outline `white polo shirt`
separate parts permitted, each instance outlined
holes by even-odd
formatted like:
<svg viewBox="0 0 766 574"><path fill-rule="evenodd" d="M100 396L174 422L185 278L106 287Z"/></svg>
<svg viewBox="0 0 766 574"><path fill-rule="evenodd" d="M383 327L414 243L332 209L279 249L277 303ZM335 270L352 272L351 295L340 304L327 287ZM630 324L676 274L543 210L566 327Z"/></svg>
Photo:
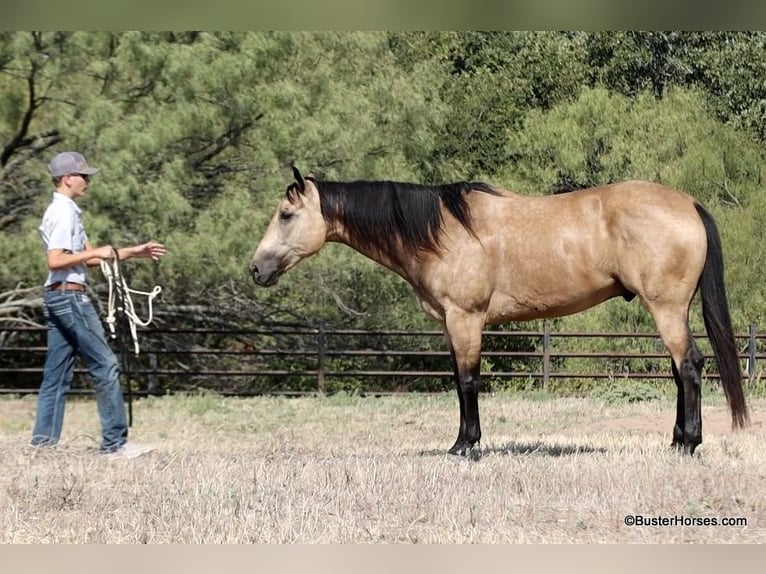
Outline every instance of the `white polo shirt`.
<svg viewBox="0 0 766 574"><path fill-rule="evenodd" d="M45 250L62 249L71 253L81 252L85 250L87 236L81 220L81 211L74 201L61 193L54 192L52 201L47 208L44 214L39 229ZM44 286L63 281L85 284L87 275L87 267L84 263L68 268L49 272Z"/></svg>

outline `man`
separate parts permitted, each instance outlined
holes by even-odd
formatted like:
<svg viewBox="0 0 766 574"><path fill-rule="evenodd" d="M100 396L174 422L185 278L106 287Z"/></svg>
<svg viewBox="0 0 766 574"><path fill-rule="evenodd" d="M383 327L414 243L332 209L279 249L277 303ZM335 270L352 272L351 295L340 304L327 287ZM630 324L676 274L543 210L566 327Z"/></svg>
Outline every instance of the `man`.
<svg viewBox="0 0 766 574"><path fill-rule="evenodd" d="M81 211L75 202L87 193L90 178L100 170L88 165L83 156L75 151L58 153L47 166L56 189L39 228L46 253L49 272L44 289L44 312L47 328L47 353L37 407L31 446L52 446L57 444L61 435L66 397L72 381L75 356L81 353L93 381L102 431L100 451L112 458L131 458L150 451L151 447L129 443L125 406L119 381L119 369L116 357L107 342L102 324L95 309L86 293L87 266L99 265L101 260L114 258L113 247L108 245L96 248L90 244L80 217ZM148 242L143 244L116 250L120 261L132 258L148 258L156 261L167 252L161 243Z"/></svg>

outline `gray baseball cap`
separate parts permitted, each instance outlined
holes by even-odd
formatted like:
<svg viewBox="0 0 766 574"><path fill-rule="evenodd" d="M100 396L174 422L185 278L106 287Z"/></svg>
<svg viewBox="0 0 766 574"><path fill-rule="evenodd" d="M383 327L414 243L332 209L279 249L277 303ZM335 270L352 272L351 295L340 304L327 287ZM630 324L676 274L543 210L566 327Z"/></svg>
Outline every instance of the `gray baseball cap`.
<svg viewBox="0 0 766 574"><path fill-rule="evenodd" d="M83 156L79 153L71 151L62 152L53 157L48 166L49 173L54 177L59 177L70 174L77 174L92 175L98 173L98 169L94 167L90 167Z"/></svg>

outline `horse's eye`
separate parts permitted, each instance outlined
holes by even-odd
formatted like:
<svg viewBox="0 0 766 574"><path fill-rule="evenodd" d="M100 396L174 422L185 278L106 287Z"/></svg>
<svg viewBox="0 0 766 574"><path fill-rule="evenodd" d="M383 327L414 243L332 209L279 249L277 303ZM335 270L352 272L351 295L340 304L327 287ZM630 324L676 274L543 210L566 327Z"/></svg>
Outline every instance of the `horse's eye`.
<svg viewBox="0 0 766 574"><path fill-rule="evenodd" d="M284 222L288 221L293 217L294 213L289 211L281 211L279 216L280 220Z"/></svg>

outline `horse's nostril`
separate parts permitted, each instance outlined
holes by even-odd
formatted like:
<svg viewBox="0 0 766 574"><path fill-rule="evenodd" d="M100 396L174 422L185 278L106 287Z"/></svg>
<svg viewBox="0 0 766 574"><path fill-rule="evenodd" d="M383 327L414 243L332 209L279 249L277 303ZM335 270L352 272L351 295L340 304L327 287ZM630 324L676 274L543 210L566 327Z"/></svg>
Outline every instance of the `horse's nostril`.
<svg viewBox="0 0 766 574"><path fill-rule="evenodd" d="M252 277L254 278L258 277L259 273L258 267L255 265L251 265L251 267L250 269Z"/></svg>

